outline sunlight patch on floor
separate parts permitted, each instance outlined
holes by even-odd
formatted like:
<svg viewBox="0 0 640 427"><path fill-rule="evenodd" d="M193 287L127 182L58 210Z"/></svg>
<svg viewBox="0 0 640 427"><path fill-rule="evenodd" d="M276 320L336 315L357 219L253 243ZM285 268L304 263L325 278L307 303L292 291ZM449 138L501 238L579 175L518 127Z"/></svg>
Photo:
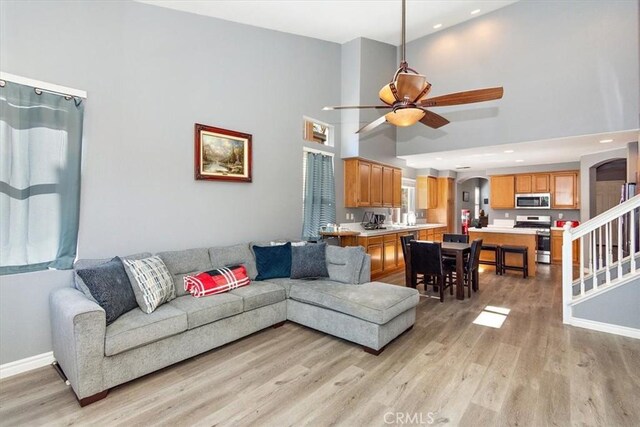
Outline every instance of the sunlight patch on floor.
<svg viewBox="0 0 640 427"><path fill-rule="evenodd" d="M480 314L480 315L471 323L494 328L501 328L509 313L510 313L510 309L503 307L490 306L486 306L484 310Z"/></svg>

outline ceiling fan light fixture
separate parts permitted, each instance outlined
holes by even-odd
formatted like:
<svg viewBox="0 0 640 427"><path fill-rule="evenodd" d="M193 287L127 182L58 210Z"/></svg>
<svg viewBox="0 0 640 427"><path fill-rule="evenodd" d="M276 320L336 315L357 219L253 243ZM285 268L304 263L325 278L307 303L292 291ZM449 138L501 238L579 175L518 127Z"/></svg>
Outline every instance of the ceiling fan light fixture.
<svg viewBox="0 0 640 427"><path fill-rule="evenodd" d="M392 105L396 100L392 91L390 84L386 84L388 85L383 86L379 92L379 99L388 105Z"/></svg>
<svg viewBox="0 0 640 427"><path fill-rule="evenodd" d="M401 127L405 127L413 125L420 121L424 117L425 113L422 109L409 107L410 108L403 108L386 114L385 117L388 122L396 126Z"/></svg>

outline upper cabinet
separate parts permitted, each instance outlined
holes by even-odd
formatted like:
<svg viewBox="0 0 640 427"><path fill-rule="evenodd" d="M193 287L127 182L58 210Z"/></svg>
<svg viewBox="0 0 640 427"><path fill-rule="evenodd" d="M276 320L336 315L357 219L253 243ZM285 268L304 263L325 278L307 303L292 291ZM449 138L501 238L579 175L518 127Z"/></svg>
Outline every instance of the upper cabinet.
<svg viewBox="0 0 640 427"><path fill-rule="evenodd" d="M344 193L345 207L349 208L364 207L401 207L401 197L402 171L394 167L358 158L344 159Z"/></svg>
<svg viewBox="0 0 640 427"><path fill-rule="evenodd" d="M514 175L503 175L499 176L490 176L490 205L492 209L513 209L515 206L515 185L516 179Z"/></svg>
<svg viewBox="0 0 640 427"><path fill-rule="evenodd" d="M496 175L490 177L490 193L491 191L490 203L492 209L510 209L515 208L515 194L542 193L551 193L551 209L579 209L579 171L563 171L561 172L538 173L507 175Z"/></svg>
<svg viewBox="0 0 640 427"><path fill-rule="evenodd" d="M435 209L438 205L438 181L436 177L428 176L418 176L416 182L416 205L417 209Z"/></svg>
<svg viewBox="0 0 640 427"><path fill-rule="evenodd" d="M557 209L578 209L579 205L578 172L574 171L567 172L558 172L552 174L552 183L551 187L552 197L552 208Z"/></svg>
<svg viewBox="0 0 640 427"><path fill-rule="evenodd" d="M540 173L538 174L521 174L515 175L515 194L540 193L550 193L550 174L546 173Z"/></svg>

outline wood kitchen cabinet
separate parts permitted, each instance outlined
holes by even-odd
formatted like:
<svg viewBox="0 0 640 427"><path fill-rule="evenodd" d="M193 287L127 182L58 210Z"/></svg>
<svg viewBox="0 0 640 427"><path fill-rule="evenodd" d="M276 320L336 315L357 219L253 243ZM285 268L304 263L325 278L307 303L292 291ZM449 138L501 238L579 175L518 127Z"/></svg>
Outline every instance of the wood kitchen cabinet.
<svg viewBox="0 0 640 427"><path fill-rule="evenodd" d="M345 207L351 208L360 207L401 207L402 181L402 170L394 167L358 158L344 159L344 195Z"/></svg>
<svg viewBox="0 0 640 427"><path fill-rule="evenodd" d="M579 209L579 196L578 179L579 175L577 171L570 171L568 172L556 172L551 175L552 208L557 209Z"/></svg>
<svg viewBox="0 0 640 427"><path fill-rule="evenodd" d="M402 170L398 169L392 169L392 188L393 186L392 195L392 203L393 207L398 208L402 207Z"/></svg>
<svg viewBox="0 0 640 427"><path fill-rule="evenodd" d="M384 256L384 270L388 271L396 268L398 264L397 263L397 246L398 234L389 234L384 236L383 242Z"/></svg>
<svg viewBox="0 0 640 427"><path fill-rule="evenodd" d="M499 175L490 177L490 205L492 209L513 209L515 206L515 175Z"/></svg>
<svg viewBox="0 0 640 427"><path fill-rule="evenodd" d="M428 176L418 176L416 182L416 203L417 209L432 209L437 207L438 203L438 180L436 177Z"/></svg>
<svg viewBox="0 0 640 427"><path fill-rule="evenodd" d="M543 173L545 174L536 174L532 175L532 193L550 193L550 174Z"/></svg>
<svg viewBox="0 0 640 427"><path fill-rule="evenodd" d="M515 194L541 193L550 193L550 174L546 173L541 173L539 174L519 174L515 175Z"/></svg>
<svg viewBox="0 0 640 427"><path fill-rule="evenodd" d="M562 264L563 231L557 230L551 230L551 264ZM572 263L575 265L579 264L580 250L580 245L579 240L574 240L572 246Z"/></svg>

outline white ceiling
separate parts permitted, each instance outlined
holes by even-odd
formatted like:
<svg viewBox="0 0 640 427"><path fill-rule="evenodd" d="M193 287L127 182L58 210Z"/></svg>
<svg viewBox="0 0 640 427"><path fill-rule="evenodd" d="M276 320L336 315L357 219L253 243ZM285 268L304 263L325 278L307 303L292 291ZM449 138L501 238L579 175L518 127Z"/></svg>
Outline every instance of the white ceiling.
<svg viewBox="0 0 640 427"><path fill-rule="evenodd" d="M397 157L407 160L407 166L418 168L433 168L439 170L468 170L473 171L507 167L515 167L531 165L562 163L579 161L581 156L625 147L628 142L638 141L639 134L638 130L588 135L528 142L487 146L465 149L401 156ZM612 142L600 143L600 141L612 139ZM462 166L469 169L458 169ZM504 152L514 150L510 153Z"/></svg>
<svg viewBox="0 0 640 427"><path fill-rule="evenodd" d="M270 29L340 43L344 43L359 37L363 37L399 46L401 39L401 0L201 0L136 0L140 2ZM513 3L518 0L483 1L471 0L407 0L407 42L495 10ZM438 30L432 27L437 24L443 24ZM470 15L477 8L480 12Z"/></svg>

